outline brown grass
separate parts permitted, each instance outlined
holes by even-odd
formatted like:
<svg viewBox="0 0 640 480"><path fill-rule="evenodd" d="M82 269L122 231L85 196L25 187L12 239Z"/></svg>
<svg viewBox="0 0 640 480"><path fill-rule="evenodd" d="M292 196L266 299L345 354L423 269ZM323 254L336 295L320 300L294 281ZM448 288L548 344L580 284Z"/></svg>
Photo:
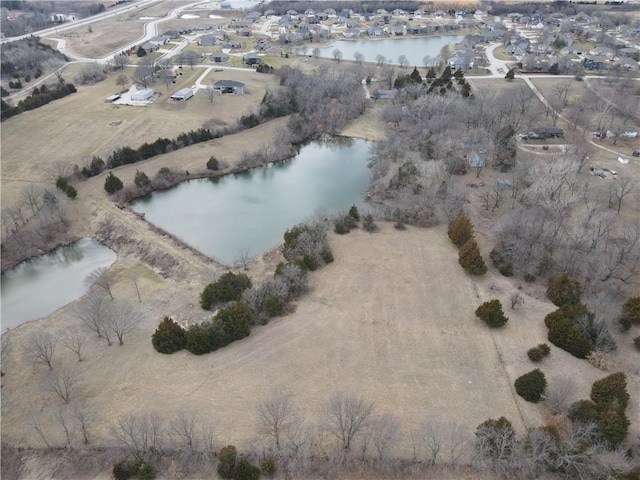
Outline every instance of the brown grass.
<svg viewBox="0 0 640 480"><path fill-rule="evenodd" d="M255 328L251 336L226 348L199 358L184 351L170 356L155 353L148 338L162 317L169 314L180 321L197 321L207 317L196 304L202 284L196 279L178 284L161 280L146 268L139 277L146 320L122 347L109 347L92 337L83 363L75 362L70 352L56 351L55 363L75 366L83 379L83 394L99 411L94 444L109 442L108 425L123 414L138 412L158 412L167 421L186 408L196 410L215 423L218 440L244 446L255 442L255 406L274 388L289 389L307 422L321 422L321 406L333 391L353 391L376 403L377 412L390 411L401 420L404 432L396 453L410 455L409 433L426 418L448 419L471 429L489 417L508 416L519 430L543 422L540 409L514 396L511 386L516 377L531 369L525 351L546 337L542 316L554 307L525 294L526 308L507 314L512 318L505 328L493 332L475 318L473 311L480 302L496 296L506 303L512 287L503 279L490 276L479 281L470 279L457 264L457 254L441 227L429 230L410 228L403 233L396 230L384 223L380 232L372 235L359 231L331 239L336 261L313 275L313 290L297 304L296 313L272 320L267 326ZM3 441L18 445L40 445L25 419L34 411L52 433L54 444L63 441L50 415L57 402L38 382L40 370L25 363L19 349L15 349L3 381ZM584 397L598 373L588 364L555 349L546 368L553 380L559 370L578 380L576 395ZM20 344L30 332L77 324L67 306L46 320L27 323L10 333L15 346ZM119 260L114 269L119 279L114 288L116 299L136 297L124 273L129 267Z"/></svg>

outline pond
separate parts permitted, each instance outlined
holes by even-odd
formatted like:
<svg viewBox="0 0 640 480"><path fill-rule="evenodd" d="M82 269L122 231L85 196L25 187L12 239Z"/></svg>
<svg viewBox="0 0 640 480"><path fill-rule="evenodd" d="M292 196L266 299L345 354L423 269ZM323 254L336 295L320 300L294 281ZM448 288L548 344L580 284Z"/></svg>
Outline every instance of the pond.
<svg viewBox="0 0 640 480"><path fill-rule="evenodd" d="M404 38L365 39L361 40L340 40L332 43L331 46L320 48L320 57L327 58L333 58L333 52L336 48L341 51L343 60L354 60L354 54L359 51L364 57L364 62L377 62L376 58L379 54L384 56L387 62L394 64L399 64L398 59L400 55L405 55L410 66L424 66L423 58L428 55L434 61L444 45L460 43L466 37L462 35L450 35L446 36L416 37ZM298 49L296 53L311 55L312 49Z"/></svg>
<svg viewBox="0 0 640 480"><path fill-rule="evenodd" d="M281 244L284 231L294 225L304 221L315 213L332 214L348 210L352 205L363 206L369 177L368 164L371 143L360 139L338 138L330 142L314 142L302 147L298 155L290 160L268 165L242 173L212 178L187 181L168 190L156 192L132 202L130 206L136 212L143 213L148 221L169 232L200 251L226 265L234 265L243 253L253 257Z"/></svg>
<svg viewBox="0 0 640 480"><path fill-rule="evenodd" d="M25 322L46 316L83 295L89 290L84 280L95 268L108 267L116 260L116 255L113 251L91 238L84 238L68 246L60 247L48 254L31 259L4 273L0 284L1 292L1 316L2 330L15 327Z"/></svg>

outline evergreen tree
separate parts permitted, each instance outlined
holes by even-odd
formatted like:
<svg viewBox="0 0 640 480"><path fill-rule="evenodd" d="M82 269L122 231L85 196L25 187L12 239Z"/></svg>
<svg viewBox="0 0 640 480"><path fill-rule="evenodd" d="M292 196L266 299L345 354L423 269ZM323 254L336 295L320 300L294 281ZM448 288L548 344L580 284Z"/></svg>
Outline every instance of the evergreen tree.
<svg viewBox="0 0 640 480"><path fill-rule="evenodd" d="M250 278L245 274L242 273L236 274L229 272L220 277L217 281L206 286L200 296L200 304L203 309L208 310L217 305L223 303L239 300L244 290L252 286Z"/></svg>
<svg viewBox="0 0 640 480"><path fill-rule="evenodd" d="M158 326L155 332L152 336L152 343L155 349L161 353L170 354L185 348L186 344L186 331L172 319L166 316L163 321Z"/></svg>
<svg viewBox="0 0 640 480"><path fill-rule="evenodd" d="M419 84L422 83L422 78L416 67L414 67L414 69L410 75L410 78L411 82Z"/></svg>
<svg viewBox="0 0 640 480"><path fill-rule="evenodd" d="M233 474L237 461L237 451L234 445L230 445L221 449L218 456L219 463L217 469L217 471L220 477L227 480L231 480L233 478Z"/></svg>
<svg viewBox="0 0 640 480"><path fill-rule="evenodd" d="M598 416L598 420L597 424L598 428L598 433L603 440L608 444L609 448L614 449L618 447L623 442L627 435L630 423L624 411L616 410L607 410L601 412Z"/></svg>
<svg viewBox="0 0 640 480"><path fill-rule="evenodd" d="M604 410L615 409L623 411L626 409L629 399L629 395L626 389L627 385L626 376L623 372L617 372L594 382L592 386L591 395L591 400L597 405L600 410Z"/></svg>
<svg viewBox="0 0 640 480"><path fill-rule="evenodd" d="M640 325L640 295L631 297L624 303L623 307L622 316L620 320L620 324L624 330L628 330L632 325Z"/></svg>
<svg viewBox="0 0 640 480"><path fill-rule="evenodd" d="M135 174L134 181L134 183L137 187L142 188L146 187L151 184L150 180L146 174L146 173L137 170Z"/></svg>
<svg viewBox="0 0 640 480"><path fill-rule="evenodd" d="M484 275L487 271L487 267L482 257L478 246L474 238L470 238L459 250L459 263L466 271L473 275Z"/></svg>
<svg viewBox="0 0 640 480"><path fill-rule="evenodd" d="M583 334L579 325L566 318L562 318L553 323L549 329L548 334L549 341L558 347L570 353L578 358L586 358L593 348L591 343Z"/></svg>
<svg viewBox="0 0 640 480"><path fill-rule="evenodd" d="M451 223L448 230L448 235L452 242L459 247L463 245L474 236L474 231L473 226L465 212L461 208Z"/></svg>
<svg viewBox="0 0 640 480"><path fill-rule="evenodd" d="M513 68L511 70L510 68L505 76L505 80L506 79L509 81L513 81L515 77L515 72Z"/></svg>
<svg viewBox="0 0 640 480"><path fill-rule="evenodd" d="M560 307L580 302L581 284L565 272L550 279L546 293L548 298L556 305Z"/></svg>
<svg viewBox="0 0 640 480"><path fill-rule="evenodd" d="M516 391L521 397L530 402L536 403L542 400L542 396L547 385L545 375L538 368L528 373L523 375L516 379L515 386Z"/></svg>
<svg viewBox="0 0 640 480"><path fill-rule="evenodd" d="M106 193L112 194L122 189L123 187L123 182L111 172L108 175L105 180L104 189L108 192Z"/></svg>
<svg viewBox="0 0 640 480"><path fill-rule="evenodd" d="M432 80L436 78L436 73L434 67L430 67L427 72L426 77L428 79Z"/></svg>
<svg viewBox="0 0 640 480"><path fill-rule="evenodd" d="M507 323L508 319L504 314L500 300L494 299L483 303L475 311L476 316L493 328L503 327Z"/></svg>

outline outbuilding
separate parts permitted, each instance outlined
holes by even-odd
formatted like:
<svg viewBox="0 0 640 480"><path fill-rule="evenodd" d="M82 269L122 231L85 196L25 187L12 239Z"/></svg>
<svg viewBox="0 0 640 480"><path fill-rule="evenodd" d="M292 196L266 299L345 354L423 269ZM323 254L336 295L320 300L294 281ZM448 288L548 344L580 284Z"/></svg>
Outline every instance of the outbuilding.
<svg viewBox="0 0 640 480"><path fill-rule="evenodd" d="M192 97L194 93L193 89L189 88L183 88L173 94L170 98L173 100L181 101L185 101Z"/></svg>
<svg viewBox="0 0 640 480"><path fill-rule="evenodd" d="M139 90L132 94L131 96L131 100L136 101L146 101L150 99L155 93L154 89L148 88L144 88L146 89Z"/></svg>

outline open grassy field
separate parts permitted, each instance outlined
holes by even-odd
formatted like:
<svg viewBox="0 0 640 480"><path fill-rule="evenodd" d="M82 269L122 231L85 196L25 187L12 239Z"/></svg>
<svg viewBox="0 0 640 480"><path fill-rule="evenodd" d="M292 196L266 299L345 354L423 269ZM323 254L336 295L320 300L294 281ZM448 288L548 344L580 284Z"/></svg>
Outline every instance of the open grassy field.
<svg viewBox="0 0 640 480"><path fill-rule="evenodd" d="M74 361L71 352L57 351L54 362L74 367L81 374L83 395L99 412L93 434L93 444L111 444L108 425L125 413L158 412L167 422L184 410L200 412L201 417L214 423L218 441L243 446L256 443L255 405L275 388L287 388L307 422L322 422L322 405L334 391L354 391L376 404L376 412L391 412L402 421L402 434L394 452L411 455L410 433L425 419L455 423L471 430L488 417L508 416L519 431L544 421L541 409L516 397L511 388L516 377L532 369L524 351L546 338L542 317L554 307L524 293L526 308L506 312L511 320L503 330L491 331L472 313L480 302L496 297L506 302L513 289L505 279L490 275L479 282L468 277L458 265L455 247L450 243L443 228L396 230L386 224L374 235L359 231L330 239L336 261L313 275L313 290L297 303L297 311L255 329L250 337L214 353L198 357L184 351L170 356L154 352L149 337L162 317L170 314L179 321L204 319L196 300L202 285L195 281L181 282L163 281L147 270L140 276L145 320L120 348L91 339L83 362ZM33 412L51 433L52 443L63 442L52 415L58 400L41 388L42 370L25 363L18 347L3 369L8 372L3 379L3 440L19 446L41 444L27 419ZM586 397L591 382L602 375L590 365L554 348L544 367L551 383L570 377L576 381L575 398ZM78 323L67 306L47 319L28 323L12 331L12 340L17 346L31 333L40 329L53 330ZM122 281L113 286L116 298L136 298L129 282ZM126 263L119 260L113 270L127 269Z"/></svg>
<svg viewBox="0 0 640 480"><path fill-rule="evenodd" d="M216 118L220 124L233 123L239 116L257 108L268 86L276 85L277 79L272 75L259 74L252 70L210 72L206 81L212 83L219 79L232 79L246 83L247 94L239 96L217 96L211 104L204 92L199 92L187 102L174 102L169 99L171 94L181 88L191 86L204 71L200 68L185 67L177 82L167 87L160 80L151 86L161 95L152 105L145 107L123 106L104 103L104 98L120 89L115 83L115 78L122 72L117 72L104 81L92 86L79 87L78 92L36 110L23 113L3 123L1 134L2 146L2 201L10 203L24 186L24 181L49 180L49 167L57 161L82 165L95 154L105 159L116 148L128 145L134 147L161 137L174 138L180 133L199 128L209 119ZM24 133L30 131L39 133L26 141ZM131 78L135 72L130 68L123 72ZM246 149L252 149L249 142Z"/></svg>

